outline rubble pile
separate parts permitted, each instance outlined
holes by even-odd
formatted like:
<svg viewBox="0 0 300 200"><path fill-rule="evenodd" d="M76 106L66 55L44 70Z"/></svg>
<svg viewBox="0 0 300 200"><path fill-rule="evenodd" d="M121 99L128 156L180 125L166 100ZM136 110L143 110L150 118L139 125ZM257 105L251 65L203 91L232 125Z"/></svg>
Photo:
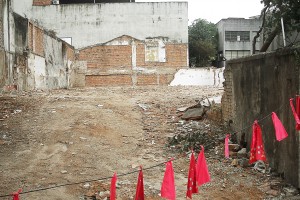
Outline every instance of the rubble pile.
<svg viewBox="0 0 300 200"><path fill-rule="evenodd" d="M169 147L174 148L183 152L188 151L192 148L198 152L201 144L206 149L212 149L216 146L222 141L223 141L225 137L223 128L212 123L207 120L199 121L190 121L180 120L178 123L173 135L169 136L168 143Z"/></svg>
<svg viewBox="0 0 300 200"><path fill-rule="evenodd" d="M213 121L209 119L207 114L212 112L210 110L216 110L215 107L217 107L213 100L212 104L208 98L207 99L198 101L195 105L188 107L178 108L177 111L178 117L180 118L176 124L174 133L168 136L168 146L177 150L184 152L189 151L192 147L195 151L199 151L200 145L203 145L206 150L215 148L219 143L224 141L225 135L225 127L218 121Z"/></svg>

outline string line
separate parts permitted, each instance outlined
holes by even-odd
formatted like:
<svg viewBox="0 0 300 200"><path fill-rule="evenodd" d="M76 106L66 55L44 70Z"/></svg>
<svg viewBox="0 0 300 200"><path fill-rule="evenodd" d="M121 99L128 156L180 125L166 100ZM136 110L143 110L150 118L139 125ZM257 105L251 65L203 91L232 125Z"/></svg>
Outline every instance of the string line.
<svg viewBox="0 0 300 200"><path fill-rule="evenodd" d="M26 194L41 191L48 190L60 187L75 185L92 182L99 181L108 180L106 179L110 179L113 177L104 177L102 178L94 179L83 181L76 182L72 183L58 184L60 185L51 186L43 188L35 189L22 192L18 193L21 194ZM146 171L155 168L164 164L170 161L177 160L176 158L172 158L171 160L165 161L161 163L145 168L143 168L143 171ZM118 175L118 177L126 176L132 174L139 172L141 170L136 170L129 172ZM5 195L0 195L0 198L5 197L9 197L13 195L11 194L7 194Z"/></svg>

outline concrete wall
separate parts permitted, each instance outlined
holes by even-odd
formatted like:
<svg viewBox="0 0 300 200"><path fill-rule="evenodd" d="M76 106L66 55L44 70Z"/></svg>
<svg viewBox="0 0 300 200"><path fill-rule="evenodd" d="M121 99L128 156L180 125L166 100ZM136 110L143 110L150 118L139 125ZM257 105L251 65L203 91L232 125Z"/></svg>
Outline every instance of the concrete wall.
<svg viewBox="0 0 300 200"><path fill-rule="evenodd" d="M189 85L208 86L224 87L223 86L224 79L223 74L224 68L196 68L194 69L181 69L175 74L175 78L174 79L170 84L172 86L176 86L181 85L185 86Z"/></svg>
<svg viewBox="0 0 300 200"><path fill-rule="evenodd" d="M267 159L270 164L271 168L276 169L279 173L283 173L286 180L295 186L299 188L299 151L299 134L295 129L295 123L289 105L289 99L299 93L299 86L300 49L290 49L267 54L261 54L241 59L232 60L228 62L224 72L225 82L224 94L222 98L222 107L223 117L226 122L233 121L233 129L238 132L239 137L245 132L249 148L251 143L252 131L251 126L256 119L260 119L268 115L272 112L276 112L286 129L289 135L285 140L278 142L275 139L275 133L270 115L264 120L260 122L262 129ZM297 57L295 52L299 52ZM245 130L239 131L245 128Z"/></svg>
<svg viewBox="0 0 300 200"><path fill-rule="evenodd" d="M252 31L258 31L260 26L261 26L261 20L259 19L254 19L234 18L227 18L229 19L224 19L220 20L217 24L219 36L219 46L218 46L220 50L228 49L233 50L241 50L245 49L250 50L252 49L252 40L255 35ZM250 31L250 42L237 42L225 41L225 31ZM257 42L257 48L261 47L261 42Z"/></svg>
<svg viewBox="0 0 300 200"><path fill-rule="evenodd" d="M227 18L229 19L224 19L220 20L217 24L219 37L218 49L219 51L223 51L224 57L226 51L235 50L246 50L250 52L252 52L252 41L256 33L261 25L261 20L259 19L255 19L233 18ZM250 31L250 41L225 41L225 31ZM256 44L256 49L259 50L262 44L259 40Z"/></svg>
<svg viewBox="0 0 300 200"><path fill-rule="evenodd" d="M30 19L37 20L39 24L48 29L54 30L59 38L72 38L72 45L76 48L81 48L100 43L106 43L106 42L123 35L129 35L140 40L145 40L150 37L159 37L163 36L176 43L188 43L188 6L187 2L133 3L116 3L94 4L73 4L42 6L37 6L29 7L28 4L32 6L32 0L25 0L21 2L18 0L13 0L13 8L15 12L23 16L25 15Z"/></svg>

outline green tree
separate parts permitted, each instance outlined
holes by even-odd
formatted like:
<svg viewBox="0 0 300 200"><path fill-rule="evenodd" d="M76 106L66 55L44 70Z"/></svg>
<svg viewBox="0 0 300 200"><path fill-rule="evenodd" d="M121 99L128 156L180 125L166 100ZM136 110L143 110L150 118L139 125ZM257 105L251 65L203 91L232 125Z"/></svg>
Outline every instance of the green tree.
<svg viewBox="0 0 300 200"><path fill-rule="evenodd" d="M264 7L261 13L261 17L263 22L261 28L257 34L254 38L253 43L253 53L255 50L255 46L256 40L259 36L262 31L264 32L263 44L260 50L261 52L265 52L268 48L274 39L281 31L281 18L283 19L284 23L285 32L289 32L294 31L300 32L300 0L262 0L261 3L263 3Z"/></svg>
<svg viewBox="0 0 300 200"><path fill-rule="evenodd" d="M189 53L190 67L204 67L210 65L212 58L214 58L217 51L217 29L216 25L207 21L203 19L197 19L192 22L192 24L188 27L189 43Z"/></svg>

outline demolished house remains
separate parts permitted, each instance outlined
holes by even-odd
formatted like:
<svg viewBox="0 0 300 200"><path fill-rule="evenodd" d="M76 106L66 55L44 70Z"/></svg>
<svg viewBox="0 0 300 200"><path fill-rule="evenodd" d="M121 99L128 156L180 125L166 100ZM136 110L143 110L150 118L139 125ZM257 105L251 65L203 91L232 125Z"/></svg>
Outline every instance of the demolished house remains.
<svg viewBox="0 0 300 200"><path fill-rule="evenodd" d="M72 87L115 85L166 85L170 83L177 70L188 66L188 33L187 2L138 3L132 2L97 3L82 3L66 4L48 0L26 0L22 1L8 0L1 4L2 10L1 17L3 25L1 40L3 62L0 67L0 86L9 85L15 85L21 89L50 89ZM49 43L49 37L53 38L56 42Z"/></svg>

